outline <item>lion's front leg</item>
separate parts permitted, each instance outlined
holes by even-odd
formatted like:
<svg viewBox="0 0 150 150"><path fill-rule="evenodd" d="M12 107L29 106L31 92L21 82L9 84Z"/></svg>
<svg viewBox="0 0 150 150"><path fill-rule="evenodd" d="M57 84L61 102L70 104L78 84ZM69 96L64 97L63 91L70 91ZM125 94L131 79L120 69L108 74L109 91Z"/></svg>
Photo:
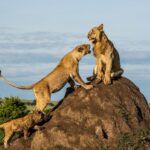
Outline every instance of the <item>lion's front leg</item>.
<svg viewBox="0 0 150 150"><path fill-rule="evenodd" d="M102 81L104 77L103 69L103 65L101 57L99 57L96 62L97 69L96 72L96 83L98 83Z"/></svg>
<svg viewBox="0 0 150 150"><path fill-rule="evenodd" d="M13 131L11 130L5 130L4 144L4 147L7 148L8 148L9 144L9 142L11 139L13 135Z"/></svg>
<svg viewBox="0 0 150 150"><path fill-rule="evenodd" d="M82 79L79 74L78 68L73 68L73 70L71 71L73 71L71 76L72 76L74 80L78 83L84 88L88 90L88 89L92 89L93 87L93 85L89 84L89 85L85 83Z"/></svg>
<svg viewBox="0 0 150 150"><path fill-rule="evenodd" d="M26 128L23 130L24 134L24 138L26 141L29 135L29 133L27 128Z"/></svg>
<svg viewBox="0 0 150 150"><path fill-rule="evenodd" d="M106 67L104 79L104 84L106 85L111 84L111 74L112 66L113 58L111 54L107 59L106 62Z"/></svg>

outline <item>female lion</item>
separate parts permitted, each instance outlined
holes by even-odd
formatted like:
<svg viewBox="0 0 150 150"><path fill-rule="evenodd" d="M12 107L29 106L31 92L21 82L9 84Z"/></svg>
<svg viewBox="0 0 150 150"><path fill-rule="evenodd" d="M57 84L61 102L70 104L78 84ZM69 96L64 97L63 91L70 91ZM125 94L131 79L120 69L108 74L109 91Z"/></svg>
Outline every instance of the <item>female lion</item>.
<svg viewBox="0 0 150 150"><path fill-rule="evenodd" d="M93 44L94 45L93 50L94 55L96 59L96 64L93 72L93 76L86 79L90 80L94 80L96 77L96 83L97 83L103 80L104 84L109 85L107 84L111 84L111 79L116 77L120 77L123 73L123 69L120 66L120 60L119 55L116 49L113 44L108 38L104 32L103 29L103 24L100 25L100 26L92 28L89 32L88 34L88 38Z"/></svg>

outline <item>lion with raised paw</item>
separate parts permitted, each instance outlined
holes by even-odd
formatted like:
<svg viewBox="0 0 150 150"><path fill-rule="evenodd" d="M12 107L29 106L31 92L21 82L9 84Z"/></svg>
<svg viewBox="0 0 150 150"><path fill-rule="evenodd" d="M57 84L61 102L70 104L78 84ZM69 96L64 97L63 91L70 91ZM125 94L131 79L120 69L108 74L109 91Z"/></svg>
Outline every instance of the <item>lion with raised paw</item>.
<svg viewBox="0 0 150 150"><path fill-rule="evenodd" d="M92 86L94 85L87 84L83 81L79 74L79 62L83 56L90 53L90 45L88 44L83 44L78 46L77 46L70 52L63 57L60 62L53 71L36 83L30 86L18 86L13 83L9 81L3 76L1 74L1 78L2 78L10 85L16 88L21 89L32 89L36 98L36 110L38 110L43 111L50 101L50 94L58 91L64 87L67 82L74 88L75 86L75 81L81 85L84 88L88 90L94 87Z"/></svg>

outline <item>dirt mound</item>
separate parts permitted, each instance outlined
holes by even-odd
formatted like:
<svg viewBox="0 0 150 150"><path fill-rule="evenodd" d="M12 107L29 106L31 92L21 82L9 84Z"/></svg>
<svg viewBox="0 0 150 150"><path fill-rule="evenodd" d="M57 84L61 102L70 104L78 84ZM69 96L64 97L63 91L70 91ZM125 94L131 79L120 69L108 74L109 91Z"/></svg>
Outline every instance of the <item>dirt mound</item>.
<svg viewBox="0 0 150 150"><path fill-rule="evenodd" d="M121 78L114 81L112 85L106 86L101 83L91 90L87 91L80 87L73 92L67 95L53 111L50 115L51 115L51 119L46 123L42 125L41 131L38 131L31 135L27 141L22 138L15 140L8 150L102 150L109 150L120 149L124 146L127 148L134 148L138 149L148 147L150 140L149 134L150 128L150 110L147 102L144 96L139 90L132 82L125 78Z"/></svg>

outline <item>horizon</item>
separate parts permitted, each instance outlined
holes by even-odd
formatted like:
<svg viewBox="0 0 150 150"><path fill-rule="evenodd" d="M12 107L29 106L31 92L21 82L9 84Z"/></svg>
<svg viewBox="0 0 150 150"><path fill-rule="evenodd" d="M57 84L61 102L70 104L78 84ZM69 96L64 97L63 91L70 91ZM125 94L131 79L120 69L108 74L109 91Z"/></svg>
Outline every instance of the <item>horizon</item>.
<svg viewBox="0 0 150 150"><path fill-rule="evenodd" d="M145 0L141 1L129 0L125 1L114 0L113 2L107 1L95 0L91 2L90 0L84 1L76 1L62 0L64 1L52 0L25 1L15 0L13 2L7 1L1 1L0 10L0 17L1 21L0 28L0 70L2 70L2 74L9 80L19 85L29 85L39 80L51 71L58 63L61 57L71 50L75 46L82 43L90 43L86 36L89 30L93 27L103 23L104 25L104 29L109 38L114 44L120 55L121 63L122 67L125 71L123 75L127 77L137 85L150 103L150 94L149 90L150 78L150 21L148 18L150 15L150 8L149 10L150 3ZM25 99L35 99L31 91L21 90L10 87L7 84L0 80L1 89L0 90L0 97L15 96ZM93 67L95 63L95 59L92 54L84 57L80 63L79 68L81 76L85 81L86 77L92 75ZM55 94L52 94L52 100L61 100L68 85L59 92Z"/></svg>

